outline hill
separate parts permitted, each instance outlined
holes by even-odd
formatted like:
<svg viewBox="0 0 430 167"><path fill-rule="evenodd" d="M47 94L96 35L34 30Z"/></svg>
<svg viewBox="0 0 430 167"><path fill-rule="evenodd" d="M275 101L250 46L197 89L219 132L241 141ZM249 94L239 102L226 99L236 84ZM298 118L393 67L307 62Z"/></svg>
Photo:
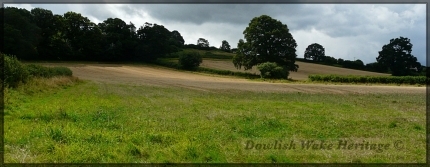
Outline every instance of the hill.
<svg viewBox="0 0 430 167"><path fill-rule="evenodd" d="M328 74L349 75L361 75L366 76L364 75L373 76L389 76L390 74L379 73L350 69L344 68L325 65L296 61L296 64L300 66L297 72L291 72L289 77L295 80L307 80L309 75L314 74ZM204 59L201 65L203 67L216 69L220 69L234 71L239 71L252 73L259 74L259 72L255 67L250 70L245 71L243 68L239 70L235 68L231 60L222 60L208 59Z"/></svg>

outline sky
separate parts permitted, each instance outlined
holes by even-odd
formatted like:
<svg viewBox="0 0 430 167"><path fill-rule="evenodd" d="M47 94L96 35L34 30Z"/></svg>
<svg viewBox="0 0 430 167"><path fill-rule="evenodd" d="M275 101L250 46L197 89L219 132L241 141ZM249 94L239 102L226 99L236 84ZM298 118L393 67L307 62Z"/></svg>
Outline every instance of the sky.
<svg viewBox="0 0 430 167"><path fill-rule="evenodd" d="M127 23L131 22L138 28L146 22L162 25L171 31L178 30L183 37L186 44L196 44L199 38L208 39L210 46L220 47L222 40L226 40L234 49L240 39L244 39L243 32L253 18L263 15L267 15L286 24L297 44L296 53L298 58L303 58L305 49L311 44L317 43L325 47L325 55L348 60L361 59L365 64L375 62L383 46L389 43L391 39L402 37L409 38L413 45L412 53L423 66L426 62L426 4L420 4L4 4L4 7L13 7L24 8L28 10L37 7L50 10L55 14L63 14L69 11L79 13L96 23L102 22L108 18L119 18Z"/></svg>

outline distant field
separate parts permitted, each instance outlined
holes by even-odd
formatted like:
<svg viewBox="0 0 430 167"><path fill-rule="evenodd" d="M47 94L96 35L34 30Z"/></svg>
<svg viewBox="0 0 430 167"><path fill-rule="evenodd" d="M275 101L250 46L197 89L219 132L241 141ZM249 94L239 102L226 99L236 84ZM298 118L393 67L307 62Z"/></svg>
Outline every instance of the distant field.
<svg viewBox="0 0 430 167"><path fill-rule="evenodd" d="M296 61L296 64L300 66L297 72L291 72L289 77L295 80L307 80L309 75L314 74L328 74L349 75L357 75L380 76L389 76L390 74L372 72L357 70L350 69L337 67L324 65ZM246 71L242 68L241 70L236 69L233 64L231 60L222 60L208 59L204 59L201 65L203 67L218 69L228 70L233 71L239 71L252 73L259 74L259 72L256 67Z"/></svg>

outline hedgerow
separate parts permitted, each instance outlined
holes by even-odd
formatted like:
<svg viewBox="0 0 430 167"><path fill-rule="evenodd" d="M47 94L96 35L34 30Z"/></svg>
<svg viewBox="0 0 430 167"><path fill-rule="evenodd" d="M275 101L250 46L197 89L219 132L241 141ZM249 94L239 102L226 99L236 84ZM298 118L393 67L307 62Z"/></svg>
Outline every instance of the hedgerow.
<svg viewBox="0 0 430 167"><path fill-rule="evenodd" d="M412 84L410 85L419 84L424 85L428 82L426 76L356 76L348 75L350 76L332 75L309 75L309 80L312 81L334 82L349 83L371 83L392 84Z"/></svg>

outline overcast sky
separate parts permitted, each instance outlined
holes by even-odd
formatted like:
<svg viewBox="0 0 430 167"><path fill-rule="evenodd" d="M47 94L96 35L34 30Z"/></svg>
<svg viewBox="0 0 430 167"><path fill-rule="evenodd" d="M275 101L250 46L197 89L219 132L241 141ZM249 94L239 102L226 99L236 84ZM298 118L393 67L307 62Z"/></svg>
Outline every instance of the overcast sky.
<svg viewBox="0 0 430 167"><path fill-rule="evenodd" d="M127 23L132 22L137 27L142 26L145 22L161 24L171 31L176 30L180 32L184 39L186 44L196 44L199 38L206 38L211 46L219 47L222 40L227 40L233 48L237 47L238 40L243 38L243 32L252 18L265 14L286 24L298 45L297 52L298 57L303 58L306 47L313 43L320 43L325 49L326 55L349 60L360 59L366 64L375 61L382 46L389 43L390 39L397 38L401 36L409 38L413 44L412 53L425 66L426 54L426 4L421 4L4 4L5 7L12 6L29 10L38 7L50 10L55 14L63 14L69 11L80 13L95 23L99 23L109 18L119 18Z"/></svg>

